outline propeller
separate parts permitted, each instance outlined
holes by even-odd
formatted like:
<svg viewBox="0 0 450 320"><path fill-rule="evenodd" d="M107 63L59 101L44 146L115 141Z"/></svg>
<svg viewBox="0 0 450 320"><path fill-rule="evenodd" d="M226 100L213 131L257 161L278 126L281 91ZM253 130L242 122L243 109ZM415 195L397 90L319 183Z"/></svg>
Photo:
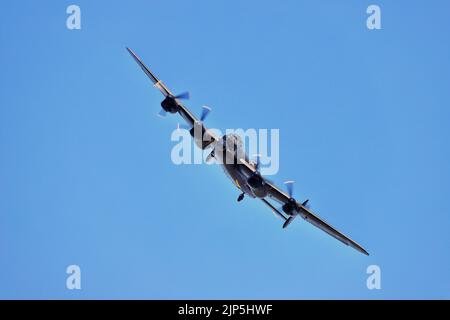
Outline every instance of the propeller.
<svg viewBox="0 0 450 320"><path fill-rule="evenodd" d="M310 209L310 206L308 202L309 202L309 199L305 200L302 204L302 206L308 209Z"/></svg>
<svg viewBox="0 0 450 320"><path fill-rule="evenodd" d="M212 109L208 106L204 105L203 107L202 105L202 110L200 118L200 121L203 122L207 117L209 113L210 113Z"/></svg>
<svg viewBox="0 0 450 320"><path fill-rule="evenodd" d="M293 196L293 190L295 181L292 180L288 180L283 183L286 185L286 186L288 193L291 199Z"/></svg>
<svg viewBox="0 0 450 320"><path fill-rule="evenodd" d="M202 106L202 112L200 115L200 120L195 124L202 124L208 116L212 109L210 107L206 106ZM178 122L177 126L177 130L182 129L190 130L192 127L186 124L181 124L181 126Z"/></svg>
<svg viewBox="0 0 450 320"><path fill-rule="evenodd" d="M161 118L165 118L167 114L167 112L163 109L161 109L157 115Z"/></svg>
<svg viewBox="0 0 450 320"><path fill-rule="evenodd" d="M205 120L212 109L208 106L204 105L203 107L202 105L202 111L200 116L200 120L196 123L198 124L202 124L204 120ZM192 127L186 124L179 124L178 122L177 126L177 130L182 129L190 130Z"/></svg>
<svg viewBox="0 0 450 320"><path fill-rule="evenodd" d="M174 100L178 99L183 100L183 99L185 100L190 98L190 96L189 92L185 91L187 92L183 92L175 96L171 95L169 95L166 97L166 101L167 99L172 100L172 103L176 103ZM162 118L165 118L167 114L167 112L163 109L161 109L159 113L157 115Z"/></svg>
<svg viewBox="0 0 450 320"><path fill-rule="evenodd" d="M175 96L172 97L175 99L186 100L190 98L190 96L189 92L186 91L186 92L181 93Z"/></svg>
<svg viewBox="0 0 450 320"><path fill-rule="evenodd" d="M295 218L298 214L300 209L296 201L293 197L294 187L294 182L293 180L289 180L284 182L286 186L288 194L290 198L288 202L283 205L283 211L289 214L290 214L290 216L285 222L283 225L283 228L286 228ZM308 206L309 199L307 199L300 205L302 206L309 209L309 204Z"/></svg>
<svg viewBox="0 0 450 320"><path fill-rule="evenodd" d="M290 198L293 198L294 189L294 185L295 181L291 180L287 180L289 181L285 181L284 184L285 184ZM309 209L310 208L309 203L309 198L302 203L302 207L303 206Z"/></svg>

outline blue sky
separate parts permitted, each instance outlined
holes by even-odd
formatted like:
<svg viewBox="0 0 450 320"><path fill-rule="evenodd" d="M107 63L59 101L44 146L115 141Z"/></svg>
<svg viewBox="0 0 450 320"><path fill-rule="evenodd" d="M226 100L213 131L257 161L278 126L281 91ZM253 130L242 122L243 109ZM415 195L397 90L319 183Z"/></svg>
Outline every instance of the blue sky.
<svg viewBox="0 0 450 320"><path fill-rule="evenodd" d="M215 1L133 1L126 5L111 1L10 1L1 3L0 147L0 298L87 298L210 298L345 299L450 298L449 136L450 26L448 1L256 1L221 0ZM313 211L366 247L372 256L366 257L299 219L286 230L260 201L246 199L239 204L235 201L239 193L218 167L202 165L175 166L170 159L170 135L179 118L156 118L161 97L124 49L131 46L174 92L189 90L192 98L186 105L198 115L202 103L213 108L207 124L219 128L280 128L280 171L272 180L296 179L296 197L310 199ZM382 31L366 29L366 7L374 2L382 9ZM67 290L65 268L74 263L82 269L82 291ZM74 2L82 8L82 30L66 29L66 7ZM375 263L382 271L382 290L368 290L366 268Z"/></svg>

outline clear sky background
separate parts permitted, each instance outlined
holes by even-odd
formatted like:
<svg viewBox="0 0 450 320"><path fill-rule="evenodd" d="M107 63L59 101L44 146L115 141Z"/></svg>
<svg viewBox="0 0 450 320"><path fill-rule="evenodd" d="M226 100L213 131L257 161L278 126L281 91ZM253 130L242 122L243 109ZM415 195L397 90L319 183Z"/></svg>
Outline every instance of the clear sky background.
<svg viewBox="0 0 450 320"><path fill-rule="evenodd" d="M238 0L192 1L29 1L2 1L0 25L0 298L277 298L281 299L322 298L392 299L397 298L450 298L450 171L450 89L450 5L448 1L333 1L242 1ZM247 199L237 204L238 191L216 166L198 165L175 166L170 159L170 135L179 117L156 118L161 97L125 50L125 45L133 48L173 92L190 91L192 98L186 105L198 115L202 103L214 108L206 123L217 128L280 128L280 171L273 179L280 185L285 179L296 179L296 197L310 199L313 211L364 246L371 254L368 258L298 218L286 231L261 201ZM66 290L66 266L77 263L82 270L82 291ZM369 31L366 27L366 7L374 2L382 9L382 30ZM66 7L74 2L82 8L82 30L66 29ZM368 290L366 268L373 264L381 266L382 290Z"/></svg>

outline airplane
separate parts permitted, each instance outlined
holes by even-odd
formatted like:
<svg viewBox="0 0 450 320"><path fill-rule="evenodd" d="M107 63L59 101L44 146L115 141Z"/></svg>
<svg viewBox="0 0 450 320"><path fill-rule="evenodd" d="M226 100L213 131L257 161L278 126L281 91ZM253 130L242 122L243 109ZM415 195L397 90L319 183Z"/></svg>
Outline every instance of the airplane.
<svg viewBox="0 0 450 320"><path fill-rule="evenodd" d="M199 119L179 101L190 97L188 92L175 95L154 75L133 50L127 47L127 50L159 91L164 95L164 99L161 103L161 110L158 116L165 117L167 113L178 114L186 121L187 127L197 146L203 150L212 149L206 160L209 161L213 159L223 166L224 171L241 192L237 199L240 203L246 195L250 197L259 199L273 211L276 215L284 221L283 228L287 227L298 216L345 244L368 256L369 254L364 248L316 215L309 209L308 200L299 203L293 196L293 181L286 181L287 192L283 191L261 175L258 157L256 162L250 160L243 149L242 140L239 136L233 133L218 137L204 125L204 121L211 109L205 106ZM281 211L273 204L266 199L275 200L281 207Z"/></svg>

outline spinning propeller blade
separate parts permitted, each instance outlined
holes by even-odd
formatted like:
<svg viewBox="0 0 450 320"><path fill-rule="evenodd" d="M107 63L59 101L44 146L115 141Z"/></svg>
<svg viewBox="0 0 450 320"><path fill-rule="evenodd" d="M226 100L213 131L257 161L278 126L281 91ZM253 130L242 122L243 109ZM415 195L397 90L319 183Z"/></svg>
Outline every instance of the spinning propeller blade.
<svg viewBox="0 0 450 320"><path fill-rule="evenodd" d="M176 99L184 99L186 100L190 98L190 96L189 92L185 91L187 92L184 92L173 97Z"/></svg>
<svg viewBox="0 0 450 320"><path fill-rule="evenodd" d="M293 190L294 182L296 181L290 180L286 181L284 183L286 186L288 193L291 199L293 196Z"/></svg>
<svg viewBox="0 0 450 320"><path fill-rule="evenodd" d="M167 113L165 110L161 109L159 113L157 115L162 118L165 118Z"/></svg>
<svg viewBox="0 0 450 320"><path fill-rule="evenodd" d="M206 118L207 117L211 110L211 108L207 106L202 106L202 112L200 118L201 121L203 122Z"/></svg>

